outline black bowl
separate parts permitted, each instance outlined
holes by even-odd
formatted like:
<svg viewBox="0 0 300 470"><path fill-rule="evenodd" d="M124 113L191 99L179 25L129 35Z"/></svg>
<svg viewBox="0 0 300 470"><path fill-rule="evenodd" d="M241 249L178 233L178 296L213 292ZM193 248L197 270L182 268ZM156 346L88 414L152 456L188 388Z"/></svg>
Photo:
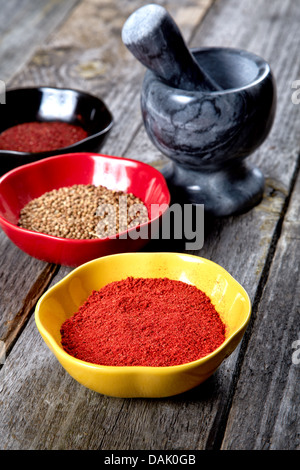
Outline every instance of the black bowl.
<svg viewBox="0 0 300 470"><path fill-rule="evenodd" d="M1 106L0 119L0 133L9 128L16 125L27 122L40 121L40 122L61 121L80 126L88 132L88 137L69 146L49 151L38 153L30 153L6 150L0 150L0 175L16 167L54 155L75 152L97 152L105 139L113 124L113 118L109 110L101 99L84 92L70 89L65 89L50 87L31 87L27 88L12 89L6 91L6 103Z"/></svg>

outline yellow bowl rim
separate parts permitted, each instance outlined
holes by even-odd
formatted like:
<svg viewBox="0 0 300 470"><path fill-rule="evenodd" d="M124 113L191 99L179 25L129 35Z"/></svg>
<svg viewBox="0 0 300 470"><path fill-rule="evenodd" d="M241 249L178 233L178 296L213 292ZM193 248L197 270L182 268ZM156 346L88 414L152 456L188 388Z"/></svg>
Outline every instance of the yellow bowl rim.
<svg viewBox="0 0 300 470"><path fill-rule="evenodd" d="M138 253L135 252L131 253L119 253L94 259L83 264L77 267L65 276L42 295L37 302L35 309L35 319L36 325L41 335L46 338L58 356L63 357L72 364L98 370L107 370L125 373L136 371L152 371L164 373L165 371L178 370L182 371L202 365L219 354L242 330L246 328L251 316L252 310L252 306L250 298L247 292L241 284L224 268L215 262L205 258L189 254L173 252L148 252ZM144 255L167 256L182 256L195 259L207 264L214 265L237 285L242 292L248 304L248 312L245 320L234 333L227 338L219 347L209 354L191 362L170 366L109 366L87 362L72 356L56 343L52 336L43 326L39 317L39 310L44 298L48 296L50 291L53 292L57 289L76 273L84 269L89 265L99 262L103 259L113 258L111 257L139 256Z"/></svg>

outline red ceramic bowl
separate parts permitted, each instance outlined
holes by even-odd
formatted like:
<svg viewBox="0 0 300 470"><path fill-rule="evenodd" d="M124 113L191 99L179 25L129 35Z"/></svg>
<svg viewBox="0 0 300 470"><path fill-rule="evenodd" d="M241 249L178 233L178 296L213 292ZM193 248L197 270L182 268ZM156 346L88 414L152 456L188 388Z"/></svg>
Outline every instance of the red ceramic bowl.
<svg viewBox="0 0 300 470"><path fill-rule="evenodd" d="M146 244L170 202L170 194L164 178L161 173L149 165L136 161L123 158L89 153L76 153L55 156L19 167L10 171L0 178L0 226L13 243L29 255L41 260L58 264L75 267L92 259L111 254L138 251ZM112 238L85 240L79 240L56 237L21 228L17 225L21 209L31 200L49 191L74 184L88 184L103 185L111 189L120 190L132 193L144 202L150 215L149 222L140 226L148 231L148 237L133 236L134 229L123 232Z"/></svg>

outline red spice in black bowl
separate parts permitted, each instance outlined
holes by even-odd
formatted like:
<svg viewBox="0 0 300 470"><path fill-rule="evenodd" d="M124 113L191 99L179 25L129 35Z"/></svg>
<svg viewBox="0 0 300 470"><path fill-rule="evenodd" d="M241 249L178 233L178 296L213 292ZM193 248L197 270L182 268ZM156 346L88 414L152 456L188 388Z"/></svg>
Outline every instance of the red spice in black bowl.
<svg viewBox="0 0 300 470"><path fill-rule="evenodd" d="M64 122L57 121L49 122L40 122L36 121L16 125L9 128L0 134L0 150L7 150L32 153L45 152L62 148L67 147L85 138L89 135L82 127Z"/></svg>
<svg viewBox="0 0 300 470"><path fill-rule="evenodd" d="M59 134L60 141L53 142L53 132L51 142L51 150L39 151L41 143L34 139L34 146L29 147L31 151L21 151L20 142L16 143L19 150L12 150L12 139L0 148L0 175L18 166L34 162L57 154L79 152L99 152L113 124L113 116L105 104L100 98L78 90L49 87L31 87L6 90L6 104L1 107L0 118L0 132L4 134L7 130L24 123L28 124L33 122L44 123L47 127L50 122L59 121L64 128ZM65 140L69 133L66 129L68 123L71 126L77 126L76 133L82 128L87 134L83 138L81 134L76 136L76 141L67 146ZM15 129L8 132L16 133ZM28 150L28 141L25 146ZM26 148L22 144L22 149ZM44 136L41 141L45 140Z"/></svg>

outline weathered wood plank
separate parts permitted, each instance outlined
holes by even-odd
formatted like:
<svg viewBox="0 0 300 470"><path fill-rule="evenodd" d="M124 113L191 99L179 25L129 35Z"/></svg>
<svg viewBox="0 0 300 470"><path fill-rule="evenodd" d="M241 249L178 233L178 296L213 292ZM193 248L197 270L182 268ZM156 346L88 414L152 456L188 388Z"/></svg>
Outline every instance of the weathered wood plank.
<svg viewBox="0 0 300 470"><path fill-rule="evenodd" d="M65 20L72 9L78 2L78 0L64 0L60 2L53 0L44 0L37 2L12 0L8 2L2 2L0 16L0 50L1 72L0 78L7 86L13 75L21 69L39 45ZM0 279L1 315L0 326L0 337L5 346L6 355L25 324L35 302L50 281L54 271L54 267L30 258L14 246L2 232L0 238L0 250L1 256ZM6 109L2 107L2 112Z"/></svg>
<svg viewBox="0 0 300 470"><path fill-rule="evenodd" d="M270 62L278 82L278 114L272 133L262 148L251 159L262 167L267 177L266 193L263 202L251 212L241 217L229 220L225 223L217 221L207 238L203 250L199 253L218 262L228 269L247 289L254 301L260 285L265 283L268 270L268 251L278 236L277 232L281 214L284 208L293 176L297 169L297 158L298 150L297 127L299 112L291 103L291 77L297 77L296 54L290 43L297 33L297 22L290 24L295 12L287 11L279 12L277 16L282 18L283 24L272 30L273 19L276 15L274 9L280 8L273 5L269 13L268 6L263 14L261 4L247 10L244 2L244 13L247 17L247 24L258 24L262 15L266 29L259 27L259 33L254 34L251 28L242 27L240 19L241 14L235 2L227 2L224 6L218 3L222 17L222 27L214 9L211 11L202 26L193 38L193 46L206 45L222 45L236 47L249 48L248 40L250 35L252 40L251 50L266 57ZM205 411L200 417L210 423L207 427L210 431L208 435L202 434L203 440L199 446L214 447L218 445L219 435L224 429L228 407L228 401L222 400L219 394L219 412L206 417ZM161 163L159 153L152 147L145 144L145 133L142 127L140 133L126 153L130 157L139 154L141 159L147 158L150 163L154 153L157 161ZM281 40L281 35L286 37L287 47L291 52L288 62L285 55L278 57L278 45ZM236 357L232 356L227 362L228 370L234 370ZM235 377L229 373L227 378L234 387ZM272 43L269 47L269 56L266 56L266 39ZM273 36L264 33L267 29L273 31ZM223 36L223 24L226 34ZM221 31L220 37L215 31ZM214 404L216 408L218 400L215 400ZM230 393L225 397L229 400ZM233 251L233 256L227 257Z"/></svg>
<svg viewBox="0 0 300 470"><path fill-rule="evenodd" d="M140 126L141 122L139 110L139 84L134 79L137 67L142 77L143 70L121 42L121 28L128 15L139 6L139 2L106 2L106 3L90 0L85 2L73 11L68 21L47 41L46 45L39 48L26 68L11 80L10 87L38 85L43 84L58 86L71 86L98 94L98 87L101 86L101 96L112 95L112 108L116 123L115 128L110 136L109 153L116 155L122 154L127 146L135 134L135 126ZM180 22L183 29L187 33L199 22L212 0L204 0L191 3L183 15L179 2L172 2L172 9L175 15L180 13ZM11 273L12 279L15 273Z"/></svg>
<svg viewBox="0 0 300 470"><path fill-rule="evenodd" d="M268 281L258 308L257 317L243 362L242 369L230 412L222 447L224 449L276 449L287 450L300 448L299 384L300 374L300 365L293 360L293 342L300 339L299 322L299 306L300 288L299 265L300 237L300 178L298 177L288 212L283 225L281 234L269 274Z"/></svg>
<svg viewBox="0 0 300 470"><path fill-rule="evenodd" d="M84 55L88 48L97 46L100 57L102 49L105 45L106 35L114 40L108 44L114 51L116 42L121 40L119 35L109 33L110 29L117 28L118 8L114 1L111 5L91 1L85 3L75 10L69 21L71 26L65 28L63 24L57 35L53 35L49 42L54 45L49 47L49 55L36 52L27 69L36 71L36 82L30 78L26 82L22 73L15 76L9 83L10 87L38 85L42 84L58 86L57 75L59 68L57 61L53 70L53 82L48 76L52 46L60 61L60 66L64 69L65 62L69 64L72 71L72 48L79 53L76 64L86 71L88 67L85 59L81 60L80 54ZM36 290L39 280L43 279L44 270L48 271L51 280L52 267L48 267L43 263L29 257L13 246L2 232L0 238L0 250L1 256L0 279L1 304L0 335L1 340L5 342L5 347L8 352L16 336L17 332L31 310L28 306L34 304L28 299L36 299L43 293L44 283L40 282L40 291ZM4 64L9 62L5 55L8 48L17 63L23 47L27 47L24 61L28 59L28 54L32 53L56 26L65 19L77 1L65 0L57 5L55 1L43 0L36 9L32 3L24 1L18 11L15 7L15 2L6 2L4 13L7 19L6 25L1 23L3 38L0 44L0 59L2 53ZM21 46L17 54L15 50L22 36ZM61 48L57 49L56 41L60 37ZM46 77L43 74L45 62L47 66ZM86 24L95 25L90 29L86 29ZM27 43L32 35L30 48ZM108 89L110 84L104 76ZM77 40L73 37L76 30ZM34 285L34 294L30 288ZM42 28L47 19L47 26ZM130 127L126 133L130 135ZM116 52L115 58L119 57Z"/></svg>
<svg viewBox="0 0 300 470"><path fill-rule="evenodd" d="M28 319L36 302L42 293L47 287L55 272L55 266L33 259L14 246L2 232L0 238L1 267L0 268L0 295L1 309L0 332L0 339L5 349L5 354L7 355Z"/></svg>
<svg viewBox="0 0 300 470"><path fill-rule="evenodd" d="M93 425L95 432L88 448L98 448L105 439L106 430L111 436L124 404L122 400L112 401L80 387L61 370L57 371L58 364L41 340L31 317L17 344L13 349L1 370L2 392L6 398L1 410L3 422L0 439L2 448L87 448L87 440L95 414L99 416L98 427ZM125 136L131 141L135 132L134 123L140 121L140 117L129 111L134 108L138 110L139 83L133 77L144 72L135 61L120 42L120 33L121 27L127 16L138 6L139 2L106 3L89 1L77 8L70 19L47 44L36 53L25 72L18 75L10 82L11 87L45 83L49 85L84 88L97 94L98 90L103 91L103 95L113 97L117 114L123 126L110 140L117 144L111 153L118 154L117 148L123 151L128 145ZM194 28L211 1L191 2L187 11L181 10L180 17L182 21L181 25L187 33ZM90 413L85 417L86 429L81 421L81 414L73 413L76 409L80 410L86 402L91 402ZM69 268L61 268L54 281L58 280L67 272ZM111 82L101 68L104 63L104 69L113 72ZM172 13L178 12L179 2L172 2ZM17 275L11 268L10 281ZM97 414L100 405L104 412L103 416ZM122 74L124 70L129 74L126 80ZM30 289L32 278L24 291ZM70 396L75 406L70 408ZM134 97L134 107L130 107ZM98 39L102 33L102 42ZM73 421L76 415L79 421ZM122 56L127 54L127 60ZM24 255L24 261L29 258Z"/></svg>
<svg viewBox="0 0 300 470"><path fill-rule="evenodd" d="M14 74L18 72L30 58L36 47L43 42L48 35L65 20L72 9L78 2L78 0L65 0L61 1L53 0L41 0L33 2L30 0L11 0L8 2L1 2L0 23L0 54L1 72L0 79L5 82L8 82Z"/></svg>
<svg viewBox="0 0 300 470"><path fill-rule="evenodd" d="M159 400L129 400L111 399L86 390L66 375L41 340L31 318L1 371L3 400L0 421L0 440L2 448L13 449L193 449L217 448L221 446L228 418L228 431L223 442L223 448L265 448L264 439L273 438L273 449L283 446L280 433L289 432L290 437L296 430L296 424L292 419L298 399L293 388L298 371L291 366L288 378L281 363L269 370L282 380L276 404L280 406L280 413L274 414L273 404L268 404L263 411L262 422L254 417L252 423L260 425L255 440L251 431L246 432L247 422L241 425L240 420L244 418L252 369L251 352L259 359L261 340L265 341L265 359L267 351L277 353L284 359L284 348L292 338L293 323L288 324L281 350L277 347L277 331L268 343L268 322L260 319L261 306L267 302L270 263L279 237L281 224L298 167L297 158L299 147L297 124L299 109L290 104L291 81L297 78L296 59L299 17L299 12L293 2L258 1L254 9L251 0L224 0L215 4L198 30L190 23L186 33L193 32L192 45L228 45L246 48L263 54L271 63L278 81L279 97L278 115L270 138L252 158L262 167L268 179L264 201L256 208L242 216L214 221L208 226L204 247L197 254L210 258L227 268L247 289L254 304L254 315L244 343L205 384L181 396ZM120 45L119 52L124 61L124 75L118 76L118 67L109 85L105 85L105 79L95 64L96 76L85 78L89 67L84 67L85 77L81 83L97 93L101 91L118 114L118 124L106 143L106 153L118 153L151 161L156 160L155 150L142 133L138 99L143 70L128 57ZM77 45L73 54L67 35L64 50L62 30L69 29L83 12L79 7L68 23L58 32L39 57L45 59L40 68L34 65L37 54L27 70L16 79L35 83L48 76L53 82L62 84L69 76L73 84L80 82L75 65L85 63L83 57L93 58L98 53L93 47L87 51ZM259 391L260 382L271 398L275 395L276 383L266 375L257 374L257 384L251 385L254 395L250 405L253 412L262 400ZM59 51L62 61L47 65L47 58ZM183 244L174 242L163 249L181 251ZM299 444L291 437L285 444L285 448L294 448ZM62 267L53 282L59 280L68 270ZM162 246L158 242L148 245L158 251ZM171 2L175 13L179 4ZM230 437L239 433L237 442ZM55 40L60 48L53 48ZM263 288L265 296L260 302ZM131 3L133 11L137 3ZM127 129L128 135L122 136Z"/></svg>
<svg viewBox="0 0 300 470"><path fill-rule="evenodd" d="M299 68L293 46L295 38L299 36L297 25L292 19L299 18L299 8L292 2L276 6L273 1L264 12L257 3L255 10L249 8L247 15L247 22L251 22L259 11L255 34L248 28L244 28L238 25L238 15L233 2L227 2L222 10L224 25L221 33L216 37L215 45L234 46L238 38L238 45L265 57L270 63L276 78L278 87L278 109L273 129L267 141L251 158L266 174L266 194L263 201L251 214L253 220L249 219L250 213L239 222L239 230L244 234L239 237L244 246L236 245L236 238L232 237L238 256L228 264L228 257L225 264L247 289L255 303L254 314L257 318L255 325L259 328L261 306L256 310L261 288L270 280L268 264L271 258L266 251L269 245L271 255L280 232L281 216L285 211L294 178L298 171L299 142L297 137L300 108L293 104L291 98L291 82L299 77ZM258 449L268 447L279 448L283 445L284 437L279 438L276 405L267 407L264 414L261 408L262 404L261 391L264 387L272 386L269 377L272 372L282 384L286 394L293 393L291 387L296 387L296 381L287 383L284 370L279 373L275 363L270 358L268 370L269 374L261 375L255 373L251 366L248 370L249 362L245 365L244 372L247 376L247 385L242 377L241 393L237 396L233 413L236 419L232 420L226 433L227 438L222 448ZM266 345L268 352L272 348L279 361L284 361L283 353L269 335L268 326L265 322L259 333L265 338L256 337L256 329L252 332L250 327L248 333L252 340L247 349L248 356L252 357L253 347L257 352L257 361L259 361L262 345ZM297 448L296 428L295 421L287 419L280 431L287 434L284 448ZM214 425L221 424L218 433L214 433L213 427L206 446L218 446L219 438L226 426L226 412ZM206 46L211 42L210 31L214 31L216 16L211 16L212 20L210 26L207 20L203 25L202 32ZM254 271L261 274L257 295L252 296L252 288L255 284ZM248 260L244 269L233 270L231 265L239 260ZM278 405L283 396L273 388L273 397L268 398ZM289 57L285 54L278 54L284 36L284 50L289 50ZM287 283L280 292L283 296L288 295L289 287ZM222 248L225 249L223 233L230 234L227 227L221 234ZM287 305L280 314L284 317L290 313ZM211 256L218 262L219 256L215 250ZM246 230L244 223L248 225L250 232L248 237L245 236ZM251 387L257 388L257 394L248 392ZM246 405L246 400L251 395L251 406ZM268 442L268 434L277 443ZM297 268L290 273L297 278ZM281 402L284 410L288 411L288 406ZM256 267L252 263L256 257L258 263ZM230 18L236 28L228 24ZM275 250L281 252L281 244ZM255 239L258 245L252 245ZM264 262L266 269L261 269ZM271 284L270 290L276 285ZM292 378L296 379L297 373Z"/></svg>

